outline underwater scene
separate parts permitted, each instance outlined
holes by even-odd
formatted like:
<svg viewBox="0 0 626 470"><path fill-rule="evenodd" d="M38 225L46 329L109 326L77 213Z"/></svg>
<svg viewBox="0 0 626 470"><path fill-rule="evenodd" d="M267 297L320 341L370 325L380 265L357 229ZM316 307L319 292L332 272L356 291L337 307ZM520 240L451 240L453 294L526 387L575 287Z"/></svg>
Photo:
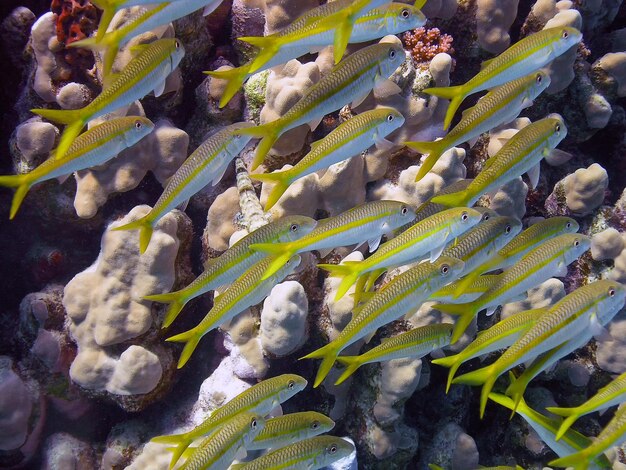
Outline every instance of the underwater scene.
<svg viewBox="0 0 626 470"><path fill-rule="evenodd" d="M0 91L0 468L59 470L121 469L328 470L626 469L626 4L615 0L4 0L0 5L0 59L4 69Z"/></svg>

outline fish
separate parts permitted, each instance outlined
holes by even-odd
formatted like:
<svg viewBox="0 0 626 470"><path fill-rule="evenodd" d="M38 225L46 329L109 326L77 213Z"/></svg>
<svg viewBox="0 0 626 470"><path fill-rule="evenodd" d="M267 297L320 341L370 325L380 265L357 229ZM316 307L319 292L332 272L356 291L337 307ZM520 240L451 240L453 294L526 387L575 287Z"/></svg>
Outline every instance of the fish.
<svg viewBox="0 0 626 470"><path fill-rule="evenodd" d="M613 379L609 384L602 388L592 397L585 402L578 406L569 408L555 407L547 407L546 410L552 413L565 418L560 426L556 435L557 440L561 439L564 434L576 420L582 416L598 411L605 410L613 406L626 402L626 372Z"/></svg>
<svg viewBox="0 0 626 470"><path fill-rule="evenodd" d="M277 449L247 463L240 463L232 465L230 470L263 470L272 469L317 470L331 465L335 462L346 457L356 451L353 444L341 438L327 435L311 438Z"/></svg>
<svg viewBox="0 0 626 470"><path fill-rule="evenodd" d="M174 342L181 342L185 344L177 365L179 369L185 365L193 353L199 342L204 335L228 321L249 307L258 304L269 294L273 287L294 271L300 263L301 259L299 255L293 255L284 266L268 279L261 281L261 277L266 270L271 259L265 258L251 267L245 272L223 293L216 297L212 308L196 327L182 333L169 337L165 341Z"/></svg>
<svg viewBox="0 0 626 470"><path fill-rule="evenodd" d="M334 428L335 422L328 417L320 413L312 411L306 411L304 412L292 413L269 419L265 422L265 427L256 437L253 442L246 445L246 450L276 449L328 432Z"/></svg>
<svg viewBox="0 0 626 470"><path fill-rule="evenodd" d="M261 415L253 413L242 413L234 416L223 424L213 433L202 441L179 469L184 470L202 470L206 469L217 470L227 470L241 449L245 449L264 428L265 420Z"/></svg>
<svg viewBox="0 0 626 470"><path fill-rule="evenodd" d="M522 225L520 221L513 217L503 217L497 216L481 222L460 236L443 250L442 255L448 256L462 260L465 264L464 274L474 271L475 268L496 254L502 248L512 240L522 230Z"/></svg>
<svg viewBox="0 0 626 470"><path fill-rule="evenodd" d="M156 97L163 92L166 78L179 64L185 53L183 45L179 40L172 38L166 38L157 40L149 44L138 46L139 53L132 59L120 73L116 75L95 99L84 108L73 110L31 109L33 113L53 122L66 125L57 147L54 151L56 159L63 158L74 140L88 121L116 110L146 96L150 92L154 90ZM181 1L177 3L187 3Z"/></svg>
<svg viewBox="0 0 626 470"><path fill-rule="evenodd" d="M347 347L360 339L373 335L377 329L417 309L421 303L428 299L429 295L454 279L463 270L463 262L452 258L440 257L432 263L422 263L410 269L395 277L364 304L353 312L352 319L335 339L328 344L306 355L300 359L322 359L313 387L319 386L329 372L340 352Z"/></svg>
<svg viewBox="0 0 626 470"><path fill-rule="evenodd" d="M385 137L403 125L405 120L401 113L393 108L385 107L380 107L360 114L344 122L322 139L311 144L311 151L291 169L269 174L252 174L250 178L274 185L273 186L265 206L266 211L273 207L283 194L294 181L364 152L373 145L381 149L387 149L393 147L392 143L386 140Z"/></svg>
<svg viewBox="0 0 626 470"><path fill-rule="evenodd" d="M242 66L226 70L212 71L203 72L212 77L228 81L219 104L220 108L224 107L232 98L250 76L310 53L332 44L334 33L332 29L317 28L316 22L309 22L306 17L315 13L316 8L302 15L286 28L270 36L237 38L261 48L258 58L251 59ZM394 35L423 26L427 20L420 10L409 5L397 3L392 3L386 7L370 10L356 20L349 42L354 43L360 43L378 39L388 35ZM321 9L336 8L340 3L336 1L327 3L319 7Z"/></svg>
<svg viewBox="0 0 626 470"><path fill-rule="evenodd" d="M530 289L555 276L564 277L567 273L567 266L577 259L590 248L590 238L580 234L565 234L546 241L520 259L518 263L504 271L497 282L479 298L469 304L435 304L432 308L458 316L453 337L453 344L460 338L472 320L481 310L486 309L488 317L494 313L498 306L516 299Z"/></svg>
<svg viewBox="0 0 626 470"><path fill-rule="evenodd" d="M626 439L626 405L622 404L616 411L613 417L600 433L594 441L589 443L589 445L578 451L551 461L548 465L563 467L572 467L576 470L584 470L588 469L590 464L599 456L604 457L603 452L616 445L622 444ZM569 430L566 432L573 432ZM605 468L611 468L610 466Z"/></svg>
<svg viewBox="0 0 626 470"><path fill-rule="evenodd" d="M256 243L278 243L294 241L312 231L318 223L314 219L304 216L287 216L267 224L250 233L242 238L218 257L210 260L205 270L191 283L182 289L169 293L144 296L143 300L169 304L163 323L163 328L169 327L179 314L187 302L207 292L231 283L241 276L245 271L265 257L265 253L252 251L249 246Z"/></svg>
<svg viewBox="0 0 626 470"><path fill-rule="evenodd" d="M282 266L286 260L295 254L316 250L323 250L363 243L367 241L371 252L377 248L383 235L401 226L405 225L414 218L415 212L410 206L402 202L382 200L363 203L336 216L321 220L313 231L298 240L286 243L257 243L250 245L250 249L272 255L273 261L262 279L266 279Z"/></svg>
<svg viewBox="0 0 626 470"><path fill-rule="evenodd" d="M543 315L548 311L544 308L537 309L527 310L510 316L500 321L488 329L480 332L472 343L456 354L441 358L433 359L432 363L449 368L449 372L446 387L447 394L457 371L463 363L475 358L510 346L518 339Z"/></svg>
<svg viewBox="0 0 626 470"><path fill-rule="evenodd" d="M415 328L393 337L383 339L380 345L358 356L340 356L336 358L339 363L347 367L334 384L339 385L346 380L362 365L375 362L382 362L402 358L422 358L433 351L449 345L453 327L452 323L443 323L423 326Z"/></svg>
<svg viewBox="0 0 626 470"><path fill-rule="evenodd" d="M101 42L111 21L116 13L122 9L140 5L159 4L165 4L183 0L170 0L166 2L163 0L95 0L90 2L103 11L99 21L96 39ZM216 9L221 4L222 0L204 0L205 5L203 14L206 16ZM134 34L138 35L139 33Z"/></svg>
<svg viewBox="0 0 626 470"><path fill-rule="evenodd" d="M543 30L526 37L512 45L495 58L484 62L480 72L463 85L447 87L433 87L424 89L423 92L442 98L451 100L444 119L444 130L448 129L456 111L464 99L471 94L498 86L529 74L545 66L574 46L582 40L582 33L575 28L569 27L555 27Z"/></svg>
<svg viewBox="0 0 626 470"><path fill-rule="evenodd" d="M448 242L459 236L480 222L483 216L480 212L469 208L456 208L437 213L414 225L394 238L381 245L375 253L363 261L348 261L341 265L323 264L317 264L320 268L329 272L332 277L338 277L342 278L335 297L335 301L341 299L358 278L371 272L370 278L377 277L389 268L420 260L426 254L430 251L430 260L434 261L438 258ZM363 291L357 284L357 291Z"/></svg>
<svg viewBox="0 0 626 470"><path fill-rule="evenodd" d="M472 272L458 282L459 293L465 291L481 273L490 272L499 269L504 269L517 263L522 257L542 244L547 240L568 233L576 233L579 229L579 224L573 219L569 217L557 216L545 219L530 226L499 251L494 257L479 266Z"/></svg>
<svg viewBox="0 0 626 470"><path fill-rule="evenodd" d="M62 179L74 172L103 164L115 156L124 149L132 146L151 133L155 126L148 118L137 116L127 116L106 121L93 127L76 138L71 144L66 155L62 158L51 157L33 170L25 174L0 176L0 186L17 188L11 206L9 218L14 218L30 188L38 183L56 178Z"/></svg>
<svg viewBox="0 0 626 470"><path fill-rule="evenodd" d="M421 165L415 179L417 181L421 180L433 167L444 152L453 147L464 142L467 142L500 125L513 121L523 109L531 105L534 99L542 93L550 84L551 80L549 75L544 71L539 71L501 85L489 92L478 101L476 105L464 112L460 121L450 132L441 139L433 142L418 142L408 141L403 143L408 147L428 156Z"/></svg>
<svg viewBox="0 0 626 470"><path fill-rule="evenodd" d="M625 289L612 281L601 280L580 287L556 303L519 339L504 352L493 364L465 374L455 378L452 382L473 385L482 385L480 415L482 419L489 394L499 375L520 364L532 360L541 354L584 332L586 329L597 330L598 320L603 311L610 312L623 306Z"/></svg>
<svg viewBox="0 0 626 470"><path fill-rule="evenodd" d="M496 191L502 186L526 172L529 176L530 184L533 189L537 186L539 180L540 162L567 136L567 128L561 116L557 114L551 114L545 118L530 124L519 131L492 157L487 160L482 170L464 191L435 197L432 202L452 207L465 206L471 206L484 194L489 194L493 197Z"/></svg>
<svg viewBox="0 0 626 470"><path fill-rule="evenodd" d="M293 374L284 374L275 377L263 380L244 391L210 414L201 424L190 431L180 434L159 436L152 438L151 442L166 444L176 444L170 464L170 469L173 468L186 449L196 439L214 432L234 417L243 413L255 413L262 416L269 414L272 410L307 387L307 382L303 377Z"/></svg>
<svg viewBox="0 0 626 470"><path fill-rule="evenodd" d="M339 109L349 103L358 104L376 87L381 87L383 82L389 87L395 87L395 92L399 91L399 87L387 79L407 58L401 45L382 42L366 47L351 54L314 85L308 89L298 102L281 117L276 120L257 126L240 130L240 133L261 139L251 166L252 171L261 164L276 141L284 132L307 123L314 129L325 115Z"/></svg>
<svg viewBox="0 0 626 470"><path fill-rule="evenodd" d="M562 456L570 454L586 447L592 442L589 438L573 430L569 430L562 441L556 441L554 435L560 424L559 420L550 418L532 409L522 400L517 408L517 412L535 431L539 436L557 455ZM503 394L491 393L489 399L509 409L513 409L514 405L513 400ZM596 459L597 468L608 469L613 468L605 456L601 456ZM550 465L554 465L551 461Z"/></svg>
<svg viewBox="0 0 626 470"><path fill-rule="evenodd" d="M185 161L169 180L163 192L149 213L140 219L118 227L114 228L115 231L140 230L139 239L140 253L144 253L149 245L155 224L170 211L187 201L194 195L210 183L214 186L219 182L230 164L250 141L250 137L239 134L239 130L248 128L253 124L246 122L240 122L226 127L214 134L203 142Z"/></svg>

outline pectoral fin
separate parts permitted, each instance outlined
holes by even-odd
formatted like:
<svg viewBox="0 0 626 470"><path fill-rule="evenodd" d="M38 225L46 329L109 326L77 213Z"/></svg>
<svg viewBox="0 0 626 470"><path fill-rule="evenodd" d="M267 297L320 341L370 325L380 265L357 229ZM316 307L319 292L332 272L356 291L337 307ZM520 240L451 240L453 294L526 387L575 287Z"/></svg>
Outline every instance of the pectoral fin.
<svg viewBox="0 0 626 470"><path fill-rule="evenodd" d="M374 95L377 99L386 98L398 94L402 91L400 87L394 82L388 79L384 79L376 84L373 90Z"/></svg>
<svg viewBox="0 0 626 470"><path fill-rule="evenodd" d="M378 236L374 238L368 240L369 250L370 253L374 252L378 247L380 243L382 236Z"/></svg>
<svg viewBox="0 0 626 470"><path fill-rule="evenodd" d="M531 189L535 189L536 188L539 181L540 171L540 163L537 163L535 166L530 169L527 173L528 176L530 181Z"/></svg>

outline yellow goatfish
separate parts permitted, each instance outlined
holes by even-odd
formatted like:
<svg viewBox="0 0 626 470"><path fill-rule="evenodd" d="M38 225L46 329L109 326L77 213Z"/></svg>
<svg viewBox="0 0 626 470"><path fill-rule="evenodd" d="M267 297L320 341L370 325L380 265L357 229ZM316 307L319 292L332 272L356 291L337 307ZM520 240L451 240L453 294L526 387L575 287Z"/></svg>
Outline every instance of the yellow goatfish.
<svg viewBox="0 0 626 470"><path fill-rule="evenodd" d="M178 65L184 54L184 49L182 45L177 39L167 38L158 40L146 45L138 46L140 51L138 55L132 59L120 73L116 75L95 99L84 108L73 110L34 109L30 111L39 115L50 121L66 125L58 146L55 150L55 158L63 158L72 143L89 120L111 112L142 98L152 91L158 96L163 92L166 78Z"/></svg>
<svg viewBox="0 0 626 470"><path fill-rule="evenodd" d="M30 188L37 183L57 178L62 179L73 172L104 164L123 150L135 144L151 132L154 128L154 124L147 118L136 116L128 116L109 120L95 126L76 138L71 144L66 155L62 158L51 157L36 168L27 174L0 176L0 186L13 187L17 188L12 204L10 214L10 219L14 218L22 202Z"/></svg>
<svg viewBox="0 0 626 470"><path fill-rule="evenodd" d="M375 86L380 86L381 82L392 83L387 79L406 59L405 52L401 45L382 42L366 47L352 54L335 67L317 83L311 87L287 113L278 119L259 126L240 130L241 134L261 138L251 168L256 169L264 160L269 151L279 137L288 130L308 123L313 130L325 115L339 109L348 103L359 104ZM397 85L391 84L397 89Z"/></svg>
<svg viewBox="0 0 626 470"><path fill-rule="evenodd" d="M441 139L433 142L403 142L406 146L428 156L421 164L415 180L419 181L430 171L444 152L457 145L471 140L488 131L502 124L513 121L523 109L531 105L534 99L550 85L550 77L545 71L539 71L530 75L517 79L493 89L479 100L476 105L464 112L460 121L450 132Z"/></svg>
<svg viewBox="0 0 626 470"><path fill-rule="evenodd" d="M253 442L246 446L246 450L261 450L270 448L275 449L325 433L333 429L335 425L334 421L328 417L320 413L312 411L292 413L268 419L262 432L255 438Z"/></svg>
<svg viewBox="0 0 626 470"><path fill-rule="evenodd" d="M577 29L570 27L555 27L540 31L524 38L511 46L495 58L484 62L483 67L479 73L463 85L447 87L440 87L426 88L424 92L446 99L451 100L444 121L444 129L448 128L456 111L464 99L471 94L498 86L529 74L540 69L564 53L582 40L582 34Z"/></svg>
<svg viewBox="0 0 626 470"><path fill-rule="evenodd" d="M612 281L600 280L579 288L562 299L554 305L523 335L498 358L493 364L460 376L454 379L452 383L458 383L472 385L482 385L480 413L482 419L489 394L498 377L507 370L534 358L547 351L582 333L589 328L593 331L598 330L598 324L602 324L604 316L611 317L624 306L624 302L626 298L626 289L617 283Z"/></svg>
<svg viewBox="0 0 626 470"><path fill-rule="evenodd" d="M173 452L170 468L174 467L179 458L194 440L201 437L210 435L226 423L242 413L253 413L263 416L267 415L276 407L304 389L308 382L300 376L293 374L284 374L260 382L244 391L210 414L201 424L190 431L182 434L158 436L152 439L151 442L177 445Z"/></svg>
<svg viewBox="0 0 626 470"><path fill-rule="evenodd" d="M381 107L355 116L341 124L322 139L311 144L311 151L291 169L267 174L252 174L250 178L273 184L272 188L264 209L268 211L280 198L287 189L291 183L305 176L357 155L374 145L385 149L393 147L392 143L386 140L385 137L403 125L405 120L403 116L393 108Z"/></svg>
<svg viewBox="0 0 626 470"><path fill-rule="evenodd" d="M221 179L231 161L239 154L252 138L237 133L242 129L253 125L246 122L240 122L226 127L205 140L187 159L169 180L162 194L149 213L140 219L113 229L117 231L132 230L140 230L139 238L140 242L140 254L145 252L151 239L154 225L171 210L184 203L210 183L215 186Z"/></svg>

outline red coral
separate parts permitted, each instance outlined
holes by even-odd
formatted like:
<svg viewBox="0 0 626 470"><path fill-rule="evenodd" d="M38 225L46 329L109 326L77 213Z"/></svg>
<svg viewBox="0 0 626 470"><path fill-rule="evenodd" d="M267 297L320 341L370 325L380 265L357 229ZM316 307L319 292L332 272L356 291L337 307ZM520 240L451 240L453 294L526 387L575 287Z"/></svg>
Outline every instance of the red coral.
<svg viewBox="0 0 626 470"><path fill-rule="evenodd" d="M98 12L94 6L87 0L52 0L51 7L51 11L57 14L57 22L56 26L57 38L60 43L67 45L87 37L97 28L98 22Z"/></svg>
<svg viewBox="0 0 626 470"><path fill-rule="evenodd" d="M421 27L411 31L407 32L403 34L402 38L405 48L409 50L416 65L430 61L433 57L439 53L445 53L454 54L454 50L452 47L453 37L448 34L442 34L438 28L428 28Z"/></svg>

